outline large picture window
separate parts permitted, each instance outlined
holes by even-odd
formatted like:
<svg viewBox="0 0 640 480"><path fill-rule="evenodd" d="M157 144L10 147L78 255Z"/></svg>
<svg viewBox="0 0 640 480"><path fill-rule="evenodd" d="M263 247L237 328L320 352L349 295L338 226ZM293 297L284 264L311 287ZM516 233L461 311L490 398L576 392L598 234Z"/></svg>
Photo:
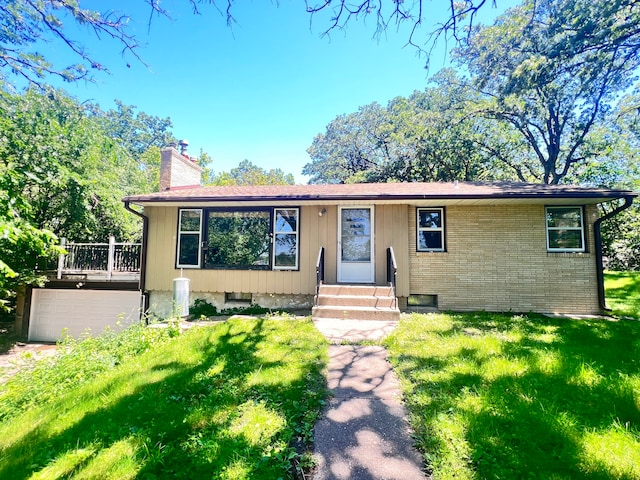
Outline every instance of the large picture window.
<svg viewBox="0 0 640 480"><path fill-rule="evenodd" d="M546 207L547 243L548 252L585 252L585 242L583 212L583 208L579 206L563 206L559 207Z"/></svg>
<svg viewBox="0 0 640 480"><path fill-rule="evenodd" d="M417 208L417 251L445 251L444 232L444 208Z"/></svg>
<svg viewBox="0 0 640 480"><path fill-rule="evenodd" d="M177 267L199 267L211 269L298 269L299 208L211 209L184 209L179 211L179 234L177 260Z"/></svg>
<svg viewBox="0 0 640 480"><path fill-rule="evenodd" d="M176 264L178 268L196 268L200 266L200 249L202 222L202 209L184 209L179 211L177 259Z"/></svg>
<svg viewBox="0 0 640 480"><path fill-rule="evenodd" d="M207 215L207 222L205 242L205 268L254 269L267 269L270 265L270 240L271 220L270 211L216 211L208 210Z"/></svg>

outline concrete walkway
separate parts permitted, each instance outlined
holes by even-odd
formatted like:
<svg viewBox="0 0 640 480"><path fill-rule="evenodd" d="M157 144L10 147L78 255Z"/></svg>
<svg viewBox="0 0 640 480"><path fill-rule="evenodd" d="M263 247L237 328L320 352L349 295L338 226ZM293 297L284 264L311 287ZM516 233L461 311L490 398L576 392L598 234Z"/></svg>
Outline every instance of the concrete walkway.
<svg viewBox="0 0 640 480"><path fill-rule="evenodd" d="M318 464L312 480L424 480L422 457L414 447L410 429L406 419L406 412L402 403L398 380L387 360L387 352L383 347L351 345L343 343L369 339L376 340L388 334L395 326L395 322L328 320L319 320L314 322L319 330L333 343L329 348L328 386L333 393L321 418L315 427L314 455Z"/></svg>

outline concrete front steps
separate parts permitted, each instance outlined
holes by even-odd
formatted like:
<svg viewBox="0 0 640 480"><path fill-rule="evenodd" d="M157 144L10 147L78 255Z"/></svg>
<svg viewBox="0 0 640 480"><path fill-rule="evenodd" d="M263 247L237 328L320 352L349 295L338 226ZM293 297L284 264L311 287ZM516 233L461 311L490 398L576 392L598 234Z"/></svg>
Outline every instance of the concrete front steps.
<svg viewBox="0 0 640 480"><path fill-rule="evenodd" d="M393 294L393 288L389 286L347 285L324 285L320 286L316 304L312 310L313 319L325 318L338 319L396 321L400 319L400 312L397 306L396 299Z"/></svg>

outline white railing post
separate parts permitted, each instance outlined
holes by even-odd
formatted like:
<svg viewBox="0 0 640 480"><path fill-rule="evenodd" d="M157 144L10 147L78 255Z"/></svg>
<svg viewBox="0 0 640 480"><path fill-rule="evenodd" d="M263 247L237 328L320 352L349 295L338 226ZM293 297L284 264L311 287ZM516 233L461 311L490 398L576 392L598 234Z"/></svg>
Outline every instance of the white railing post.
<svg viewBox="0 0 640 480"><path fill-rule="evenodd" d="M111 235L109 238L108 260L107 271L107 280L111 280L114 266L115 252L115 237Z"/></svg>
<svg viewBox="0 0 640 480"><path fill-rule="evenodd" d="M66 255L62 253L59 254L58 263L57 274L57 278L59 281L62 277L62 272L64 268L65 259ZM66 238L62 237L60 241L60 246L64 249L66 245Z"/></svg>

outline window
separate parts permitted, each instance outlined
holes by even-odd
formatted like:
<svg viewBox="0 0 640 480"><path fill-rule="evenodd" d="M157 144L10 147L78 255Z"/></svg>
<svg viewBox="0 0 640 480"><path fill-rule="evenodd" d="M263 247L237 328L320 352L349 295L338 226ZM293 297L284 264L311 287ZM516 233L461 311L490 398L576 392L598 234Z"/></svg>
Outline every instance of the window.
<svg viewBox="0 0 640 480"><path fill-rule="evenodd" d="M438 295L432 294L410 294L407 302L409 307L427 307L438 308Z"/></svg>
<svg viewBox="0 0 640 480"><path fill-rule="evenodd" d="M252 304L252 293L230 292L225 292L225 303L243 303Z"/></svg>
<svg viewBox="0 0 640 480"><path fill-rule="evenodd" d="M274 260L274 269L298 269L298 209L275 209L273 256Z"/></svg>
<svg viewBox="0 0 640 480"><path fill-rule="evenodd" d="M270 244L271 216L269 210L243 210L227 211L207 210L207 217L205 257L205 268L248 269L268 269L270 265Z"/></svg>
<svg viewBox="0 0 640 480"><path fill-rule="evenodd" d="M176 266L179 268L196 268L200 266L200 250L202 217L202 209L185 209L179 211L177 257Z"/></svg>
<svg viewBox="0 0 640 480"><path fill-rule="evenodd" d="M585 252L583 212L582 207L570 206L563 206L561 207L546 207L547 241L547 247L548 251L559 252Z"/></svg>
<svg viewBox="0 0 640 480"><path fill-rule="evenodd" d="M444 236L444 208L417 208L417 251L445 251Z"/></svg>
<svg viewBox="0 0 640 480"><path fill-rule="evenodd" d="M212 208L208 209L179 209L177 267L183 267L217 269L267 269L290 270L298 269L299 261L298 245L299 229L299 208L241 208L231 209Z"/></svg>

